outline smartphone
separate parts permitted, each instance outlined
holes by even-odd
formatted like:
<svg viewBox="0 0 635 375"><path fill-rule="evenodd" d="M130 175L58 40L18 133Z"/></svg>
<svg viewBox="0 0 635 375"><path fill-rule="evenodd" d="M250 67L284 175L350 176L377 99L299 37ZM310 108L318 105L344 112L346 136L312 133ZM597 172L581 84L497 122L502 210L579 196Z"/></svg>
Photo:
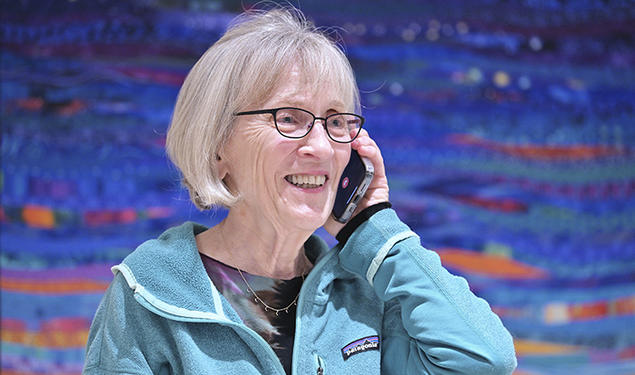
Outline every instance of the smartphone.
<svg viewBox="0 0 635 375"><path fill-rule="evenodd" d="M356 208L358 202L364 195L371 182L374 175L374 168L372 163L367 158L363 158L354 150L352 150L349 162L345 168L340 179L334 205L332 212L334 218L339 222L345 223L349 220Z"/></svg>

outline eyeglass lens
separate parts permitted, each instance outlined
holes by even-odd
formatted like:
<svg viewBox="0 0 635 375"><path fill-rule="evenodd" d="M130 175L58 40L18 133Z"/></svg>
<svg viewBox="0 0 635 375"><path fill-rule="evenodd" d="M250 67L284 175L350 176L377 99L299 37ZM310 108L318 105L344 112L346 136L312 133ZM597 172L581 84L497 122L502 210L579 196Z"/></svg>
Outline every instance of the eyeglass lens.
<svg viewBox="0 0 635 375"><path fill-rule="evenodd" d="M315 119L314 115L309 112L300 109L290 108L283 108L276 111L275 120L278 130L284 135L289 137L298 138L304 137L311 129ZM344 142L349 141L356 136L360 128L361 123L361 119L355 115L347 114L334 114L326 117L326 129L329 136L337 141Z"/></svg>

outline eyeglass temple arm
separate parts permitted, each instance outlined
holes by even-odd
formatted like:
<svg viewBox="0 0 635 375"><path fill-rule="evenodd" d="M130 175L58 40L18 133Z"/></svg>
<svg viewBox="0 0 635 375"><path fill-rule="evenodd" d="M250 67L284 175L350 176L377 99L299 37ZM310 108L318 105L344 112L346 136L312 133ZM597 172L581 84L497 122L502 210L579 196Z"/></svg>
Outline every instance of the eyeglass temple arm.
<svg viewBox="0 0 635 375"><path fill-rule="evenodd" d="M258 110L239 112L234 114L235 116L246 115L265 114L272 114L277 110L275 109L267 109L263 110Z"/></svg>

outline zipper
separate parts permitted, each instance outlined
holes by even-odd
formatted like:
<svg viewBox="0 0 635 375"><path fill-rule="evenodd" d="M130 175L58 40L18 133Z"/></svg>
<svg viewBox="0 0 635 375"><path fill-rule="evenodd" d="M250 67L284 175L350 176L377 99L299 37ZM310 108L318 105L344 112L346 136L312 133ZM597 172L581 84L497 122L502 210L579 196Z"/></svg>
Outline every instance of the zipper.
<svg viewBox="0 0 635 375"><path fill-rule="evenodd" d="M324 373L324 362L322 358L316 353L314 353L314 355L316 363L316 374L319 375L323 375Z"/></svg>
<svg viewBox="0 0 635 375"><path fill-rule="evenodd" d="M313 282L313 280L319 272L338 251L334 249L330 249L328 253L317 262L302 284L298 299L296 309L296 321L294 342L294 348L292 356L292 375L299 375L297 367L299 359L299 348L295 348L295 344L299 342L300 333L302 328L301 324L300 313L302 308L305 303L306 290L309 284ZM324 370L323 367L323 362L319 356L313 351L316 360L317 370L317 374L322 375Z"/></svg>

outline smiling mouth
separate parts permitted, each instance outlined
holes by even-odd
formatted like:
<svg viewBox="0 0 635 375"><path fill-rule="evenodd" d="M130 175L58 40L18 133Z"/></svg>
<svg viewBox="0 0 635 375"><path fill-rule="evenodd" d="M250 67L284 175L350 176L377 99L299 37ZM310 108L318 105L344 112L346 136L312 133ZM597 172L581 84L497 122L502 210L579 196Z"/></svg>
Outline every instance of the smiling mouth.
<svg viewBox="0 0 635 375"><path fill-rule="evenodd" d="M295 186L302 188L317 188L323 186L327 179L327 176L323 175L285 175L285 180Z"/></svg>

